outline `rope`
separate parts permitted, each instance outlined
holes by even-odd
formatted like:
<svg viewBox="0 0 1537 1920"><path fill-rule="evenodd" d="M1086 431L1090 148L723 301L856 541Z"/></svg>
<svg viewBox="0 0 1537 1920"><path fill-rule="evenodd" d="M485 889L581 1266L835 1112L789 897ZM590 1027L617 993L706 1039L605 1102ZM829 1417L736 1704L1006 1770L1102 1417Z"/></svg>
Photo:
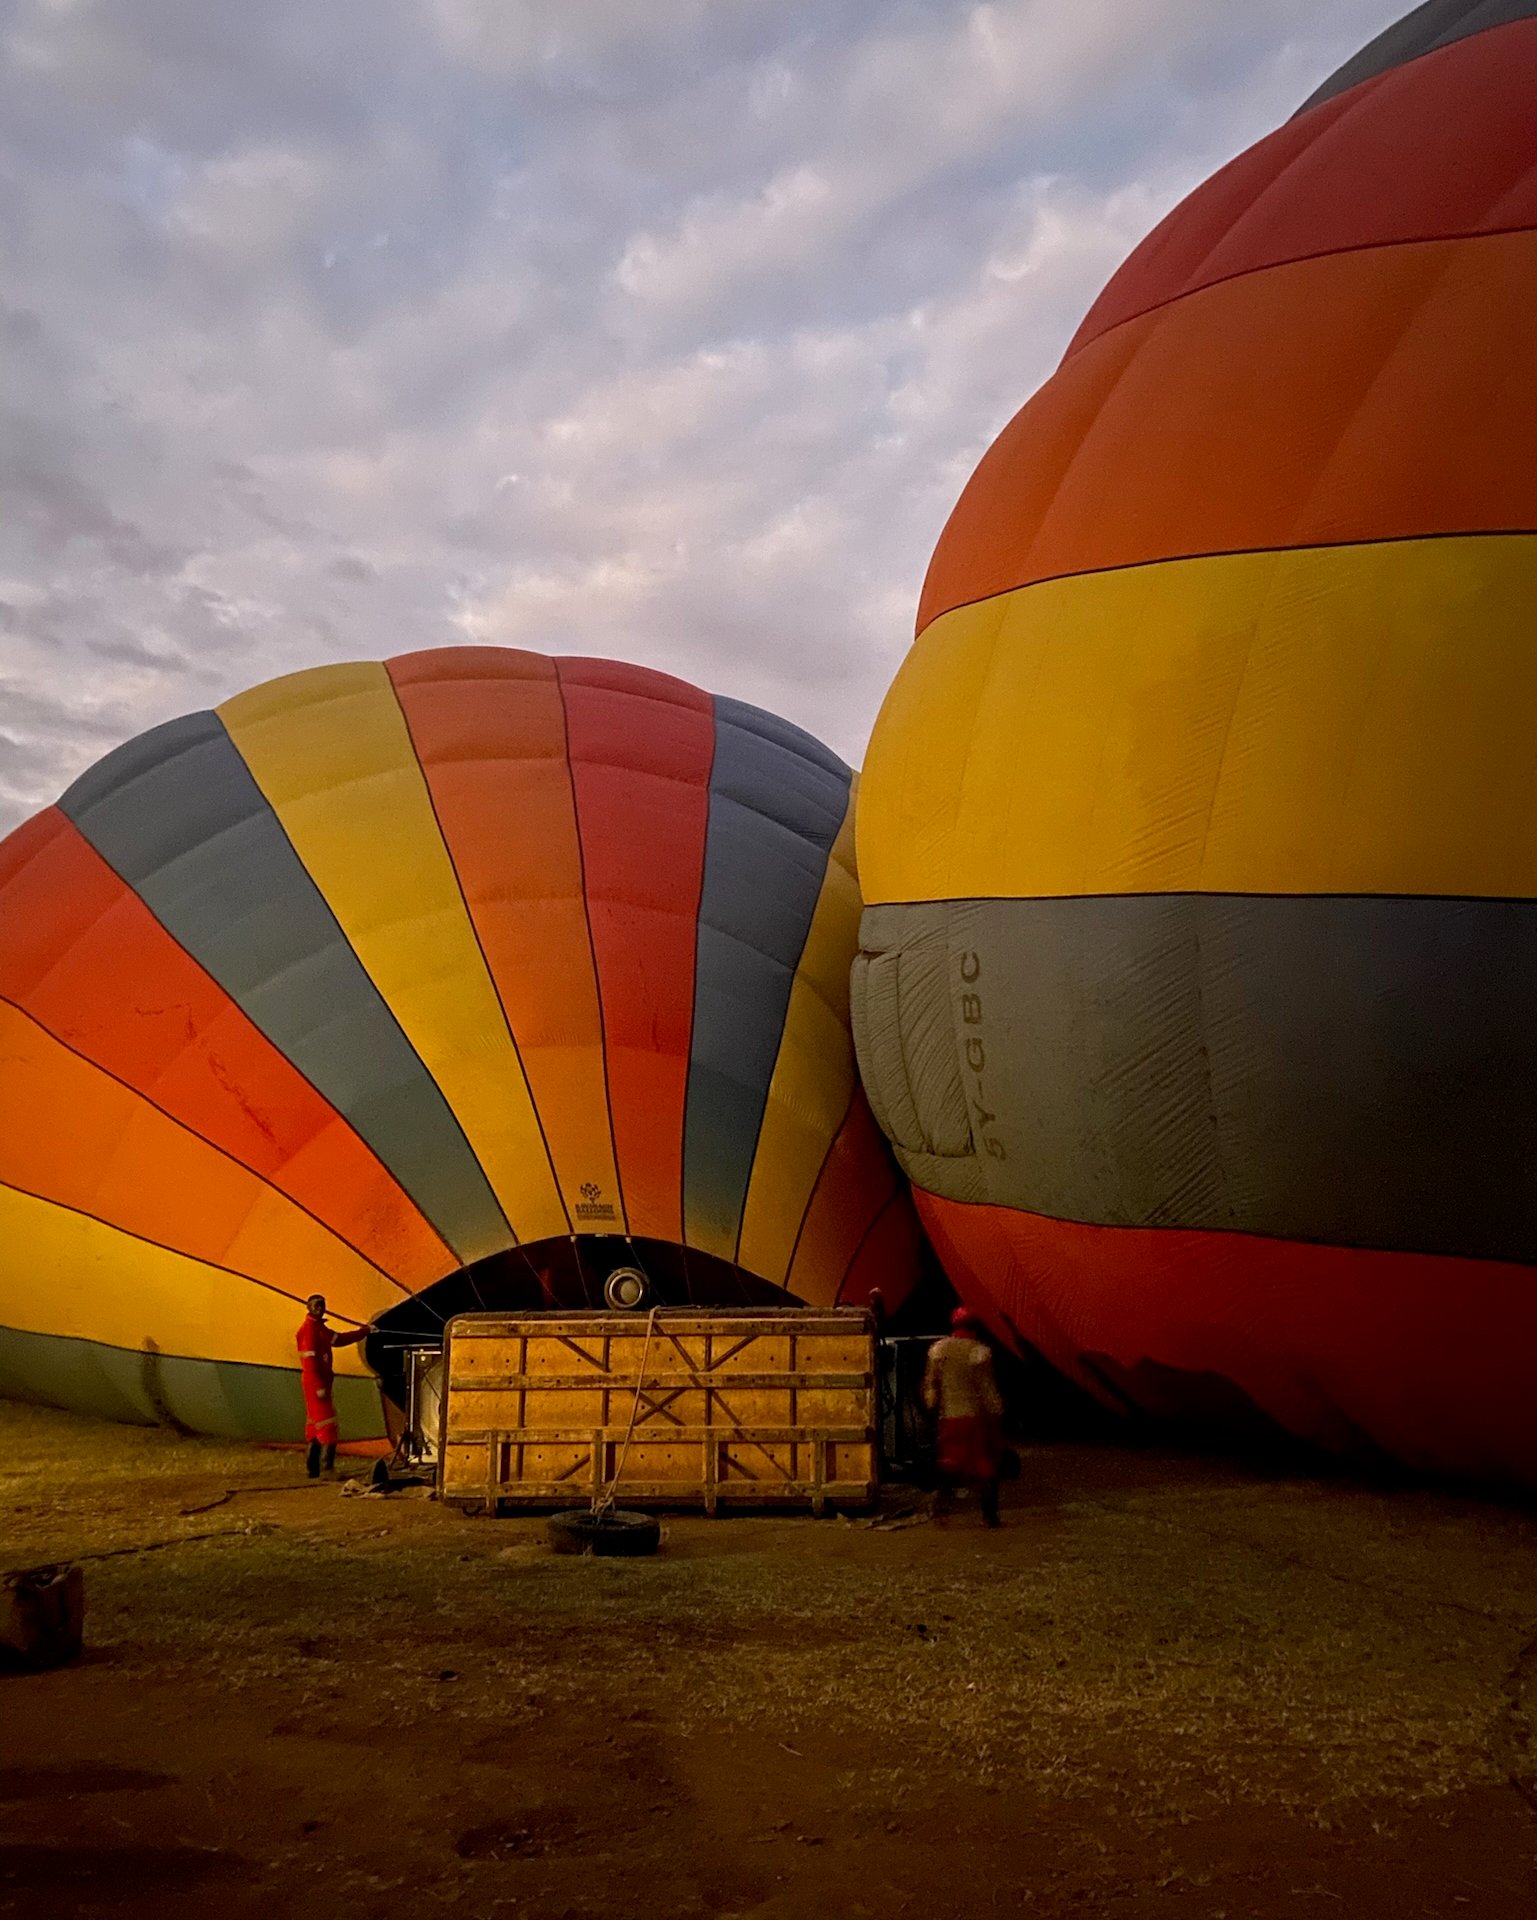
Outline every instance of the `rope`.
<svg viewBox="0 0 1537 1920"><path fill-rule="evenodd" d="M521 1254L538 1288L542 1307L549 1307L552 1303L550 1288L545 1273L534 1263L525 1243L517 1242L514 1250Z"/></svg>
<svg viewBox="0 0 1537 1920"><path fill-rule="evenodd" d="M474 1262L467 1265L461 1270L468 1281L481 1311L487 1311L486 1301L480 1290L479 1281L474 1268L479 1262Z"/></svg>
<svg viewBox="0 0 1537 1920"><path fill-rule="evenodd" d="M643 1258L636 1246L632 1233L626 1228L624 1236L628 1246L632 1261L649 1286L655 1292L655 1283Z"/></svg>
<svg viewBox="0 0 1537 1920"><path fill-rule="evenodd" d="M653 1306L648 1313L646 1332L627 1428L612 1478L602 1493L594 1495L592 1510L594 1518L599 1518L613 1508L637 1418L645 1381L645 1372L659 1307Z"/></svg>
<svg viewBox="0 0 1537 1920"><path fill-rule="evenodd" d="M590 1307L592 1303L586 1272L582 1261L578 1234L573 1232L570 1237L570 1244L584 1305Z"/></svg>

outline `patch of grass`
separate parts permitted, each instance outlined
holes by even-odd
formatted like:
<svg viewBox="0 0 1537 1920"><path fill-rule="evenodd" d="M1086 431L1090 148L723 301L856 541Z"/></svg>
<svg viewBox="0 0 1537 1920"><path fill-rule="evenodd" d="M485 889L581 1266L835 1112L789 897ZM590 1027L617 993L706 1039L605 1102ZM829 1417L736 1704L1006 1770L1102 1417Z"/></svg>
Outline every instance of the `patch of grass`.
<svg viewBox="0 0 1537 1920"><path fill-rule="evenodd" d="M852 1794L897 1807L938 1772L978 1787L1019 1786L1067 1803L1113 1803L1121 1817L1161 1827L1241 1805L1279 1807L1328 1827L1355 1811L1421 1807L1502 1777L1489 1744L1510 1666L1537 1623L1532 1521L1519 1513L1438 1496L1246 1479L1238 1470L1147 1472L1131 1491L1095 1489L1103 1460L1086 1449L1035 1452L1026 1463L1026 1505L993 1537L970 1525L880 1533L805 1520L674 1522L676 1549L647 1562L582 1562L548 1556L537 1521L471 1522L419 1502L340 1502L327 1490L278 1500L298 1472L292 1457L2 1407L8 1533L38 1560L216 1531L219 1537L100 1561L90 1572L91 1640L156 1688L211 1677L232 1694L278 1688L290 1701L289 1730L335 1728L366 1742L449 1712L470 1740L553 1712L656 1713L687 1732L729 1725L792 1749L811 1736L884 1756L849 1778ZM251 1499L185 1518L224 1484L258 1489Z"/></svg>

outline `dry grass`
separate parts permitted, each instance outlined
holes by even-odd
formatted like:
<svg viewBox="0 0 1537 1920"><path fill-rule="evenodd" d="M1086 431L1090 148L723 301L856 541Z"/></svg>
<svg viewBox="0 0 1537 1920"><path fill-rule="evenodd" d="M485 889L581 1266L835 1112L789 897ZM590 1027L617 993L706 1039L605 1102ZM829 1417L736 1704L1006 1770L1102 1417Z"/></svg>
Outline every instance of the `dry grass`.
<svg viewBox="0 0 1537 1920"><path fill-rule="evenodd" d="M1326 1828L1359 1813L1381 1820L1504 1778L1494 1733L1509 1708L1508 1675L1537 1627L1537 1529L1527 1515L1471 1501L1261 1478L1218 1466L1081 1449L1032 1455L1006 1529L987 1537L969 1520L881 1533L844 1522L674 1520L664 1554L646 1563L589 1563L549 1557L537 1521L469 1522L418 1499L340 1500L335 1489L298 1488L293 1456L88 1424L41 1410L1 1407L8 1562L107 1553L90 1571L92 1641L158 1688L212 1676L230 1696L279 1688L291 1699L290 1731L347 1721L349 1737L382 1739L446 1711L468 1740L552 1713L640 1702L687 1733L730 1724L785 1747L846 1741L886 1756L847 1783L856 1798L898 1810L938 1772L981 1789L1020 1785L1065 1805L1104 1806L1155 1831L1235 1807L1281 1807ZM201 1513L186 1513L233 1486L252 1490ZM362 1666L376 1682L363 1702L348 1682Z"/></svg>

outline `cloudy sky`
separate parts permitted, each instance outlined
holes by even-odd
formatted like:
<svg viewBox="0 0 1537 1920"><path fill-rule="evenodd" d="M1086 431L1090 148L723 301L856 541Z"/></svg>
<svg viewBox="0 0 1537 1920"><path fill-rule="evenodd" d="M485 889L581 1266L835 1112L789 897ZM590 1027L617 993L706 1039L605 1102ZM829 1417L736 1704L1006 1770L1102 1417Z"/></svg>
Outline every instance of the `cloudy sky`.
<svg viewBox="0 0 1537 1920"><path fill-rule="evenodd" d="M1405 0L359 0L0 0L0 831L124 736L295 667L472 640L641 660L790 715L857 762L884 688L909 639L917 592L936 534L977 456L1051 367L1096 290L1134 243L1189 186L1280 120Z"/></svg>

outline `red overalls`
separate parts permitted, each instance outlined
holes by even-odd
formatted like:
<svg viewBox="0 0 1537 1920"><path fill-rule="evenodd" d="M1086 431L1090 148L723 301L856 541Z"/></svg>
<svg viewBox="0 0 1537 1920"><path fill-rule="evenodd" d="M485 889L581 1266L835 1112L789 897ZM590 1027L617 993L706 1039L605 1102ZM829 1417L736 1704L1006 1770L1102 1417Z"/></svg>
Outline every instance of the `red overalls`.
<svg viewBox="0 0 1537 1920"><path fill-rule="evenodd" d="M333 1447L339 1439L339 1427L333 1399L334 1368L331 1349L358 1343L366 1337L367 1328L335 1335L321 1319L307 1314L295 1338L301 1362L301 1375L306 1411L305 1439Z"/></svg>

